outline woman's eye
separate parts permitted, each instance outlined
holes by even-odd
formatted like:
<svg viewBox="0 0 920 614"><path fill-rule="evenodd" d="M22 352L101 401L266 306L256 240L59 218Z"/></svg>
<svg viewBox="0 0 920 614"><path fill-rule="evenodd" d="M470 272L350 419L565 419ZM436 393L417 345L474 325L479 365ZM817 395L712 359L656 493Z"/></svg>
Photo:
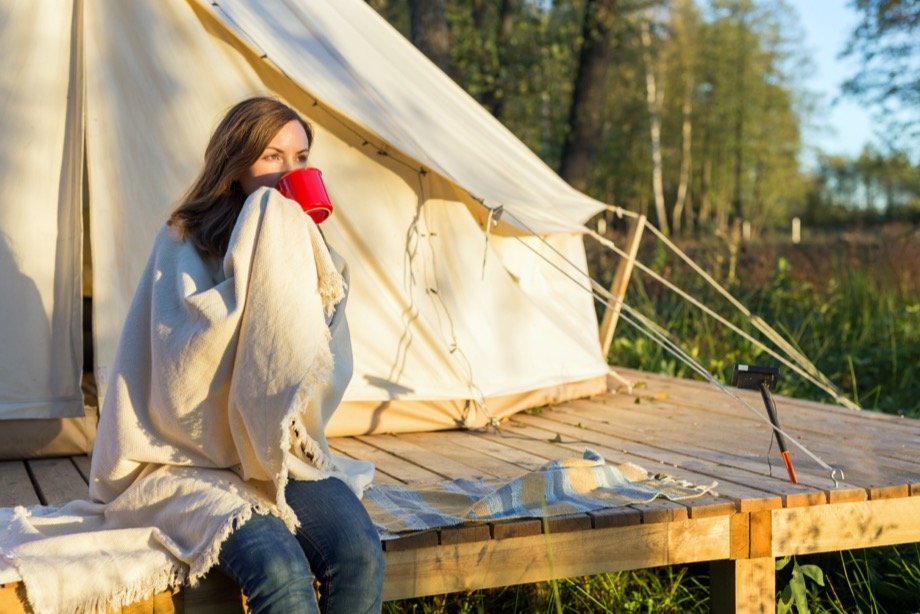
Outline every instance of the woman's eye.
<svg viewBox="0 0 920 614"><path fill-rule="evenodd" d="M308 155L306 154L302 154L298 156L298 162L302 164L306 164L308 160Z"/></svg>

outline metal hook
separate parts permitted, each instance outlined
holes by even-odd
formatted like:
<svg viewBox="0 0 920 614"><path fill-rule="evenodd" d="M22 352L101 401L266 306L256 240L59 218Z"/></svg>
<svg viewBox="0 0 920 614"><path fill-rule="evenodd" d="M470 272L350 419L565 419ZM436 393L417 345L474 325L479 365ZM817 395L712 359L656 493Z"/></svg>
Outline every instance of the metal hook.
<svg viewBox="0 0 920 614"><path fill-rule="evenodd" d="M839 488L839 483L837 477L839 473L839 480L844 480L845 478L844 472L842 470L835 468L831 468L830 477L834 483L834 488Z"/></svg>

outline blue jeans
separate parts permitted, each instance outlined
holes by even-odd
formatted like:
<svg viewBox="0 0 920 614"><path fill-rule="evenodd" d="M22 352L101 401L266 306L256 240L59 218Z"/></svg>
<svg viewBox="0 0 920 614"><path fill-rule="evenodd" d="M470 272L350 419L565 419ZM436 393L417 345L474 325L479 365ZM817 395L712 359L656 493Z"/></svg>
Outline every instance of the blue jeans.
<svg viewBox="0 0 920 614"><path fill-rule="evenodd" d="M256 514L225 541L219 555L219 568L242 587L252 614L267 612L288 614L317 613L361 614L381 611L384 562L380 539L364 507L347 485L335 477L317 481L289 481L286 490L287 500L302 524L294 535L290 533L281 520L273 516ZM314 589L314 578L319 584L319 599Z"/></svg>

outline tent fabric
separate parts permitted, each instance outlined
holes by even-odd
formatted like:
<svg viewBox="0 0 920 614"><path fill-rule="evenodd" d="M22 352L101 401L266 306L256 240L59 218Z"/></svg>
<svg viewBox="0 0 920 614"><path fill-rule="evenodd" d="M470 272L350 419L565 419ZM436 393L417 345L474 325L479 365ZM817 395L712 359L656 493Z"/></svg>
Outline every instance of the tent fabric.
<svg viewBox="0 0 920 614"><path fill-rule="evenodd" d="M5 3L0 10L0 56L4 59L0 76L0 274L0 420L82 417L84 413L81 390L81 262L82 84L77 16L69 2Z"/></svg>
<svg viewBox="0 0 920 614"><path fill-rule="evenodd" d="M309 163L321 169L336 211L321 227L329 243L346 259L352 272L349 311L355 357L355 375L329 428L332 435L408 431L483 425L523 407L601 392L608 367L600 353L592 296L588 291L581 223L599 204L571 189L504 128L359 0L340 2L205 3L194 0L143 1L97 0L85 4L80 38L85 44L85 140L93 272L93 320L96 380L103 395L122 323L155 235L199 170L207 138L226 109L249 95L273 95L295 107L315 126L316 138ZM575 264L576 284L531 250L559 263L558 251ZM485 233L486 207L504 206L500 224ZM56 280L78 276L78 268L56 267L47 273ZM511 226L517 222L545 234L536 238ZM18 236L21 224L13 219L3 230ZM42 35L68 39L64 27ZM58 0L40 0L38 6L59 8ZM79 226L71 235L79 247Z"/></svg>
<svg viewBox="0 0 920 614"><path fill-rule="evenodd" d="M572 189L502 125L361 0L326 2L279 1L266 3L258 0L210 1L195 0L240 35L240 39L280 67L286 75L327 105L378 135L392 147L472 193L489 207L502 206L514 216L510 223L539 232L579 231L581 224L602 208L602 204Z"/></svg>

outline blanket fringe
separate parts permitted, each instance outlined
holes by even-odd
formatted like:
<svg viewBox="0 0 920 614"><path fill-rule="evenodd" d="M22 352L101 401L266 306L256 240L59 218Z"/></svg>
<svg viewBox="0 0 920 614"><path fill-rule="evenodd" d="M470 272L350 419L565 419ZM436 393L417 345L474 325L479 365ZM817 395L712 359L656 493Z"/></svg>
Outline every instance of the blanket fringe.
<svg viewBox="0 0 920 614"><path fill-rule="evenodd" d="M97 595L87 601L75 603L64 607L63 611L78 614L101 614L116 611L151 597L156 594L184 584L188 573L183 565L171 564L146 577L139 580L129 585L121 585L111 592ZM25 595L30 609L37 614L57 612L57 609L44 602L42 595L32 593L26 588ZM24 582L25 587L29 585Z"/></svg>
<svg viewBox="0 0 920 614"><path fill-rule="evenodd" d="M332 369L332 351L319 356L313 368L305 379L305 383L296 393L281 422L280 443L280 450L293 450L295 445L303 454L305 459L312 463L317 469L326 470L334 467L328 456L313 438L309 436L301 414L307 409L315 391L317 383L328 377ZM279 517L293 533L299 525L299 521L286 500L285 489L288 482L290 469L286 457L282 456L281 467L275 477L276 499Z"/></svg>
<svg viewBox="0 0 920 614"><path fill-rule="evenodd" d="M183 566L170 566L161 570L156 574L146 579L129 586L121 586L114 592L102 598L90 602L85 609L78 609L77 614L91 614L116 611L174 587L184 584L187 577L187 572Z"/></svg>
<svg viewBox="0 0 920 614"><path fill-rule="evenodd" d="M336 305L344 298L346 287L344 279L335 266L324 239L315 224L308 224L317 272L318 292L323 303L325 316L329 317L333 314Z"/></svg>
<svg viewBox="0 0 920 614"><path fill-rule="evenodd" d="M223 525L209 547L205 549L201 556L190 565L187 582L190 586L194 586L214 567L218 564L220 549L232 533L251 519L253 513L262 514L268 514L274 512L262 503L255 501L250 501L250 505L246 506L241 512L229 518Z"/></svg>

